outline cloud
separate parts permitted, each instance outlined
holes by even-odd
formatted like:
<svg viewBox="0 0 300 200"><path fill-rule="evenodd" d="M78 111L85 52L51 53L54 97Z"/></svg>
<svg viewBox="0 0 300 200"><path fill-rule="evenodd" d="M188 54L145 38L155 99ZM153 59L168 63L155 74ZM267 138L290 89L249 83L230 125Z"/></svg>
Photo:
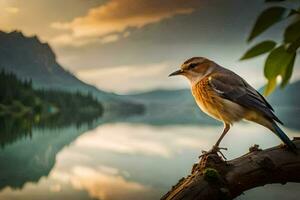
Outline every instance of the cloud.
<svg viewBox="0 0 300 200"><path fill-rule="evenodd" d="M169 0L161 1L153 0L155 1L143 0L109 0L103 5L90 9L85 16L77 17L69 22L55 22L51 24L52 28L68 31L69 37L72 38L72 41L87 38L93 38L106 37L111 34L121 33L125 31L129 28L140 28L148 24L157 23L164 19L170 18L176 15L192 13L199 5L200 0ZM55 39L53 40L59 43L59 40ZM116 36L113 37L117 39Z"/></svg>
<svg viewBox="0 0 300 200"><path fill-rule="evenodd" d="M197 149L201 146L209 149L209 140L199 136L199 130L195 127L183 127L177 126L163 127L156 127L143 125L120 123L116 124L108 124L100 126L97 128L88 132L73 144L78 148L98 152L98 151L117 154L128 155L140 155L150 157L170 158L176 156L179 150L193 149ZM216 128L202 127L205 133L209 132L213 132ZM107 169L104 171L113 171ZM173 140L170 140L171 136ZM160 134L153 134L158 133Z"/></svg>
<svg viewBox="0 0 300 200"><path fill-rule="evenodd" d="M15 7L7 7L6 6L5 11L11 14L16 14L21 10L19 8Z"/></svg>
<svg viewBox="0 0 300 200"><path fill-rule="evenodd" d="M127 180L119 174L119 170L114 168L109 167L109 172L108 169L103 170L103 168L108 168L105 166L101 166L97 169L86 166L74 166L71 170L63 171L56 171L52 174L52 178L60 182L66 183L70 183L75 189L80 190L86 190L92 198L105 200L112 199L118 200L127 199L133 199L137 196L141 196L147 192L151 192L151 188L147 186L141 184L137 182L129 181Z"/></svg>
<svg viewBox="0 0 300 200"><path fill-rule="evenodd" d="M149 137L149 130L140 133L140 136L130 132L132 127L128 126L124 124L125 125L113 126L115 125L110 126L100 127L90 132L90 135L87 137L83 137L82 140L76 142L76 145L80 146L80 147L97 149L109 151L122 154L134 155L135 154L153 156L169 157L170 155L169 149L163 144L152 139L144 140L143 141L142 137ZM121 135L112 134L97 134L103 131L103 129L108 131L114 130L113 132L120 131Z"/></svg>
<svg viewBox="0 0 300 200"><path fill-rule="evenodd" d="M118 66L103 68L79 69L74 72L79 78L102 89L109 91L121 93L126 93L134 91L152 90L160 87L169 88L173 83L173 87L178 87L187 86L188 82L182 78L180 79L170 79L167 77L170 72L177 68L169 69L172 65L166 62L156 63L140 65L128 65ZM119 77L113 79L110 77ZM111 84L106 84L109 82Z"/></svg>
<svg viewBox="0 0 300 200"><path fill-rule="evenodd" d="M109 35L105 37L104 36L101 40L102 43L107 43L117 41L119 38L120 37L116 34L112 34L114 35Z"/></svg>

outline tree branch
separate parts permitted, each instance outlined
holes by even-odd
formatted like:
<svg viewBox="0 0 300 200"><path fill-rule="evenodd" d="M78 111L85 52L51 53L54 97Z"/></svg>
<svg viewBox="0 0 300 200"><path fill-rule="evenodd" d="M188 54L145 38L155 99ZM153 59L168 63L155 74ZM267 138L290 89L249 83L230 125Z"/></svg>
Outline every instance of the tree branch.
<svg viewBox="0 0 300 200"><path fill-rule="evenodd" d="M197 199L206 200L228 200L233 199L249 189L267 184L275 183L300 182L300 138L294 138L294 142L297 146L297 154L290 151L282 145L277 146L269 149L263 150L259 149L257 144L250 148L248 153L238 158L228 161L224 161L220 156L215 153L202 156L200 162L194 165L191 174L185 178L183 178L166 194L160 200L193 200Z"/></svg>

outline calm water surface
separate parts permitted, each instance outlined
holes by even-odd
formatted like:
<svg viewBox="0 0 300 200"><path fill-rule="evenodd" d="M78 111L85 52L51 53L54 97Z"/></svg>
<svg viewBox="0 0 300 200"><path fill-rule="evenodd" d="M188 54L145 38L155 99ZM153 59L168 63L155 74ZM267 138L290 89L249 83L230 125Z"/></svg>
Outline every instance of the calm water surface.
<svg viewBox="0 0 300 200"><path fill-rule="evenodd" d="M62 199L83 200L88 199L115 200L150 200L158 199L176 183L178 179L188 174L193 163L197 162L197 158L203 148L207 150L216 141L222 130L220 126L182 125L153 126L142 124L117 123L102 124L78 127L70 126L66 128L48 129L33 129L31 135L24 137L5 145L0 151L0 199L7 200L45 200L52 199L58 200ZM221 145L230 148L224 153L229 159L246 153L250 145L257 144L264 148L279 144L279 140L267 130L257 125L248 123L240 123L234 126ZM299 199L300 193L300 184L288 184L284 186L280 185L266 186L246 192L243 196L238 198L242 200L257 199L292 199ZM300 132L284 129L291 136L299 136Z"/></svg>

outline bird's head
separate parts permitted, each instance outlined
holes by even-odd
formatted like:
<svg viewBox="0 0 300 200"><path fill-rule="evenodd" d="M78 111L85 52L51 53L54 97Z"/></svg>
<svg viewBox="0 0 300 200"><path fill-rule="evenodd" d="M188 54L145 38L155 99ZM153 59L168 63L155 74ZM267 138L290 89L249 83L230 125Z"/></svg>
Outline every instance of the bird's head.
<svg viewBox="0 0 300 200"><path fill-rule="evenodd" d="M212 61L206 58L202 57L192 57L184 62L181 66L180 69L170 74L169 76L182 75L183 75L189 79L191 83L195 83L202 79L203 77L211 72L216 64Z"/></svg>

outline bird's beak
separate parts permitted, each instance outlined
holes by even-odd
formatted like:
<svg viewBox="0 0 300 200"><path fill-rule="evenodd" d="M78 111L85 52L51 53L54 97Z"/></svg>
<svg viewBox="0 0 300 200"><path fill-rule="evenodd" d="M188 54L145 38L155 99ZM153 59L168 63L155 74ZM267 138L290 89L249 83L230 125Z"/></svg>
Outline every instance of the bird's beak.
<svg viewBox="0 0 300 200"><path fill-rule="evenodd" d="M173 76L180 75L184 72L183 71L181 68L180 70L178 70L168 75L170 76L168 77Z"/></svg>

